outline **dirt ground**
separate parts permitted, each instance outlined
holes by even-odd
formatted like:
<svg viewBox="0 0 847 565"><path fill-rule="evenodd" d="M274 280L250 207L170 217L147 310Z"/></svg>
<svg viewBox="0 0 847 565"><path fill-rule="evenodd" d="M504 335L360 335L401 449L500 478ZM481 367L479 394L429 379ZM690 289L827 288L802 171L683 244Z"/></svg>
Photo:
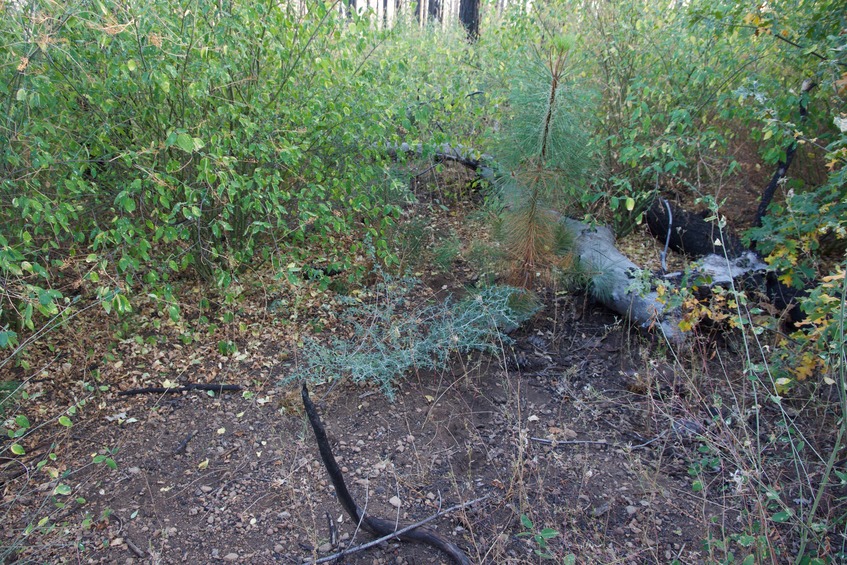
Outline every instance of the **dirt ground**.
<svg viewBox="0 0 847 565"><path fill-rule="evenodd" d="M730 505L693 487L692 461L699 461L697 435L710 425L714 415L699 410L682 377L686 363L581 294L550 290L543 298L543 310L511 336L498 353L455 357L442 372L415 372L397 380L396 397L392 402L377 389L342 381L312 386L312 393L353 496L371 514L404 523L421 520L451 506L486 497L428 524L464 549L473 563L537 563L549 552L561 563L573 554L579 563L709 563L703 540L732 531L739 517ZM60 332L30 354L39 369L26 388L30 397L41 395L23 459L6 458L0 470L3 487L3 542L9 563L304 563L371 540L344 514L318 454L314 436L303 413L297 384L276 384L293 369L302 328L331 325L338 304L322 304L323 295L299 294L300 311L289 301L289 316L268 313L277 299L258 283L247 295L259 306L237 314L236 354L215 351L222 332L190 344L156 337L173 330L153 305L140 310L133 332L149 339L116 339L104 365L97 364L94 341L110 330L91 326ZM447 558L432 547L390 541L331 562L357 564L404 564L447 563ZM244 387L237 392L119 395L120 390L159 385L163 376L175 383L227 383ZM432 297L461 292L474 273L459 257L447 273L424 274ZM726 486L731 498L731 469L699 467L696 475ZM714 341L699 341L698 359L731 356L731 351ZM56 408L78 403L71 427L58 426ZM722 378L741 379L739 362L722 367ZM468 223L460 210L445 220L459 231ZM544 547L531 535L546 529L556 530ZM59 483L70 486L72 495L56 494ZM24 370L14 368L11 377L24 378Z"/></svg>
<svg viewBox="0 0 847 565"><path fill-rule="evenodd" d="M519 519L526 514L538 530L551 527L559 532L548 548L557 555L578 554L580 561L633 563L702 562L700 547L710 519L726 520L719 508L692 492L684 457L688 441L677 422L658 417L638 383L656 379L673 380L669 367L647 361L648 341L581 296L555 295L532 323L517 331L503 358L480 354L456 360L443 373L418 373L400 381L394 403L374 389L343 383L312 390L343 472L357 502L372 514L405 522L421 520L439 509L484 496L488 499L434 521L438 531L467 550L474 563L516 563L540 561ZM89 464L65 479L88 502L57 517L56 522L68 524L66 536L44 535L51 543L23 548L20 562L151 563L197 562L298 563L371 539L352 524L337 502L302 411L296 386L279 389L273 384L290 362L267 369L250 356L218 368L224 382L243 385L251 394L191 391L176 395L150 394L122 397L108 391L73 429L61 448L66 458L81 460L102 446L111 448L118 469ZM348 563L441 563L446 559L433 548L390 542L341 560ZM72 527L81 522L80 512L94 517L91 528ZM37 501L37 489L17 504ZM6 493L15 492L15 480L6 482Z"/></svg>

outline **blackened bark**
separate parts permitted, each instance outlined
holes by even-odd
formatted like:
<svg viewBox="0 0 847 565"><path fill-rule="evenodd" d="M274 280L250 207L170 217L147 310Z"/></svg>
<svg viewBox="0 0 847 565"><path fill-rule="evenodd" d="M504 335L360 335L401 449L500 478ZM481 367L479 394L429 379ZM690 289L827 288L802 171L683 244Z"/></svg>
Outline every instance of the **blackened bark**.
<svg viewBox="0 0 847 565"><path fill-rule="evenodd" d="M437 21L441 21L441 6L439 0L428 0L428 12L430 21L436 20Z"/></svg>
<svg viewBox="0 0 847 565"><path fill-rule="evenodd" d="M459 19L467 31L468 37L471 42L476 41L479 36L479 10L480 0L460 0L460 4Z"/></svg>
<svg viewBox="0 0 847 565"><path fill-rule="evenodd" d="M802 322L806 316L799 307L799 300L808 294L805 290L792 288L779 281L779 272L766 271L766 266L754 251L745 247L738 238L727 230L721 230L712 222L706 221L702 215L689 212L658 197L646 213L648 227L653 235L663 244L666 240L670 228L670 248L694 258L706 258L717 267L731 262L736 267L755 262L760 266L749 270L739 269L743 274L740 279L733 275L732 279L743 289L763 293L778 310L787 312L789 321L796 324ZM670 207L672 221L669 227L667 207ZM716 279L715 284L723 284L727 281Z"/></svg>
<svg viewBox="0 0 847 565"><path fill-rule="evenodd" d="M762 227L762 220L775 194L781 180L786 176L788 169L792 163L795 155L798 144L796 139L792 139L791 143L787 149L785 159L780 161L777 166L777 169L768 185L764 191L754 219L754 227ZM808 113L808 101L806 96L817 84L809 78L802 83L799 107L800 119L801 124L805 121Z"/></svg>
<svg viewBox="0 0 847 565"><path fill-rule="evenodd" d="M701 215L689 212L661 198L657 198L647 211L646 217L648 226L652 234L664 244L670 228L669 248L696 258L711 254L722 256L726 254L729 258L733 259L741 255L746 249L737 237L726 230L721 231L715 223L706 221ZM668 206L670 209L672 221L669 223Z"/></svg>

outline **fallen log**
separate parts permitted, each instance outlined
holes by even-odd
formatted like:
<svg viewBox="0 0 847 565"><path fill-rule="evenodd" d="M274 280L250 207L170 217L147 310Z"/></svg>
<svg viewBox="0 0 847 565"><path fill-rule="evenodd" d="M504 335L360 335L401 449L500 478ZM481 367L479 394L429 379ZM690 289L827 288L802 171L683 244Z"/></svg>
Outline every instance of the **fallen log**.
<svg viewBox="0 0 847 565"><path fill-rule="evenodd" d="M444 143L431 155L436 162L452 161L474 170L484 180L493 181L495 174L496 164L491 156L461 145L452 145L448 143ZM402 155L413 155L420 157L424 155L424 147L421 143L412 145L405 142L397 144L386 144L385 148L389 156L395 159Z"/></svg>
<svg viewBox="0 0 847 565"><path fill-rule="evenodd" d="M647 211L646 219L649 230L659 241L668 243L669 248L695 259L691 264L691 271L709 282L704 287L735 284L739 289L762 292L778 310L786 312L791 322L796 323L805 320L805 315L799 307L799 299L806 295L806 291L788 286L779 281L779 273L768 270L768 266L756 252L744 246L740 239L727 230L720 229L714 222L708 221L701 215L689 212L661 198L656 198Z"/></svg>
<svg viewBox="0 0 847 565"><path fill-rule="evenodd" d="M685 336L679 327L680 318L678 313L666 311L665 305L660 301L655 288L645 288L645 282L651 277L616 248L614 235L609 228L602 226L592 226L563 216L559 213L551 210L551 214L573 235L575 253L583 270L589 273L592 281L591 288L596 299L612 310L620 314L644 329L658 329L669 342L676 344L685 341ZM491 156L465 147L443 144L433 157L438 160L451 160L475 170L481 178L493 183L498 166ZM402 154L423 155L423 146L403 143L385 147L393 159Z"/></svg>
<svg viewBox="0 0 847 565"><path fill-rule="evenodd" d="M706 221L702 215L687 211L664 199L656 198L648 209L646 215L647 224L652 234L663 243L667 242L672 249L692 257L702 257L712 254L737 258L747 250L740 239L729 232L721 229L714 223Z"/></svg>
<svg viewBox="0 0 847 565"><path fill-rule="evenodd" d="M650 275L631 261L617 249L612 231L604 226L591 226L585 223L562 216L560 221L575 239L573 248L581 269L589 275L592 293L596 299L612 310L626 317L644 329L657 328L669 342L676 344L685 341L685 335L679 327L680 318L677 312L669 312L656 291L649 283Z"/></svg>

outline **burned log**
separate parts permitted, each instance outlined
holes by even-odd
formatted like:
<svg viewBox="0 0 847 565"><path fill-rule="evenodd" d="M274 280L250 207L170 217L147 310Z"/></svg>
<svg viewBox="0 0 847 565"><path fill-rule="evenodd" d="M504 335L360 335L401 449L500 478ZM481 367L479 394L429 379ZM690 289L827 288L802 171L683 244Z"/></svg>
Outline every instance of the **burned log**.
<svg viewBox="0 0 847 565"><path fill-rule="evenodd" d="M740 239L728 230L722 229L714 222L708 220L702 215L689 212L661 198L656 198L648 210L646 216L649 231L661 242L666 244L669 248L695 259L691 265L692 271L705 275L710 286L736 284L738 288L748 291L762 292L778 310L787 312L790 322L795 323L803 321L806 317L799 307L799 299L806 295L806 291L787 286L779 280L779 273L769 271L768 267L756 252L744 246Z"/></svg>
<svg viewBox="0 0 847 565"><path fill-rule="evenodd" d="M687 211L664 199L657 198L648 209L646 215L647 224L652 234L663 243L668 242L670 249L692 257L703 257L709 255L728 256L731 260L740 256L747 250L740 239L728 231L722 230L713 222L707 221L703 215Z"/></svg>

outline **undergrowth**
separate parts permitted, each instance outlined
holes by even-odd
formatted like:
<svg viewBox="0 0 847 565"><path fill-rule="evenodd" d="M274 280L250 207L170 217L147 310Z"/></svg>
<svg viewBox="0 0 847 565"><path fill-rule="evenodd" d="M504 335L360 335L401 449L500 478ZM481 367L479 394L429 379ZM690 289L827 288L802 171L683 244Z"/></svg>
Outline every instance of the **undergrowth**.
<svg viewBox="0 0 847 565"><path fill-rule="evenodd" d="M496 351L498 342L509 339L503 334L514 329L537 312L537 306L525 291L506 286L487 287L460 300L414 306L415 298L411 294L417 283L416 278L389 279L375 287L376 300L363 304L355 299L349 299L349 307L342 318L350 334L345 338L337 337L326 343L307 337L300 353L301 364L282 382L286 383L304 380L327 382L347 376L355 383L368 382L376 384L392 399L395 384L411 370L437 369L443 367L451 354L468 352L473 350Z"/></svg>

